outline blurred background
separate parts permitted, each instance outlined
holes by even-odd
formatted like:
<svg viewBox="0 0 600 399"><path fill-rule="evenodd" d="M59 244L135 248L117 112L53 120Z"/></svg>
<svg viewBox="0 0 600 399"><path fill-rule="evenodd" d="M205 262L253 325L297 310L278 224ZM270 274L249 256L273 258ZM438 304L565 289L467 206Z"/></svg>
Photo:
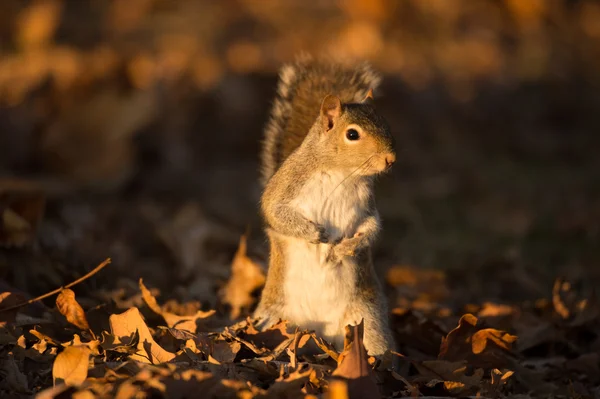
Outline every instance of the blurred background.
<svg viewBox="0 0 600 399"><path fill-rule="evenodd" d="M36 295L76 278L110 255L115 263L85 284L101 291L133 286L139 277L165 294L217 305L216 292L230 276L230 263L241 235L250 227L250 254L264 263L267 251L257 212L260 138L275 91L277 69L300 52L369 60L385 77L376 95L376 104L390 124L398 144L399 159L392 173L378 181L377 198L385 229L376 251L377 270L391 287L411 280L413 273L429 272L431 296L451 296L462 303L489 298L511 301L548 295L557 275L592 284L599 282L600 196L600 2L589 0L453 0L348 0L344 1L262 0L181 1L161 0L1 0L0 5L0 240L0 283Z"/></svg>

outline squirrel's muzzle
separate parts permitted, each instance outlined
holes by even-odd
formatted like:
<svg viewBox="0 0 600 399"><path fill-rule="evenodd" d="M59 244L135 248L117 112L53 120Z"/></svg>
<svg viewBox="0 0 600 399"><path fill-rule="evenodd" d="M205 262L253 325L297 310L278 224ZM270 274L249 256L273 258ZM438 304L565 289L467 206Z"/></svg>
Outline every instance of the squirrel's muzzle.
<svg viewBox="0 0 600 399"><path fill-rule="evenodd" d="M385 157L385 158L386 167L389 169L395 163L396 159L396 155L393 153L388 153Z"/></svg>

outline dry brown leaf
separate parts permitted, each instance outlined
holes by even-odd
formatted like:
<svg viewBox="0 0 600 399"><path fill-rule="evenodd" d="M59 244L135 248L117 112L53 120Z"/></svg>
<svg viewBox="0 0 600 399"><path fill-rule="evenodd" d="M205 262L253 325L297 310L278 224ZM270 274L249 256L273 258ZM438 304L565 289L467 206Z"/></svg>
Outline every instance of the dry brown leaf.
<svg viewBox="0 0 600 399"><path fill-rule="evenodd" d="M96 356L100 355L100 348L101 344L99 340L92 340L88 342L82 342L80 337L75 333L72 340L68 342L62 344L63 347L72 346L85 346L89 348L92 355Z"/></svg>
<svg viewBox="0 0 600 399"><path fill-rule="evenodd" d="M61 346L60 342L47 335L42 333L42 332L32 329L33 330L29 330L29 333L33 335L41 341L45 341L55 346Z"/></svg>
<svg viewBox="0 0 600 399"><path fill-rule="evenodd" d="M372 368L369 364L366 350L363 343L364 323L362 320L361 323L355 326L345 326L346 332L344 346L344 350L340 355L338 359L338 366L331 375L344 378L348 381L348 388L351 398L371 398L378 395L379 389L376 384Z"/></svg>
<svg viewBox="0 0 600 399"><path fill-rule="evenodd" d="M303 347L308 341L311 337L307 332L301 331L297 328L292 345L288 348L286 348L286 352L290 358L290 368L296 371L297 367L297 355L298 349Z"/></svg>
<svg viewBox="0 0 600 399"><path fill-rule="evenodd" d="M266 277L261 266L247 256L247 239L246 235L242 235L240 239L239 246L232 263L232 273L229 280L221 292L222 301L231 306L231 311L230 318L235 319L241 315L242 309L247 308L253 304L256 300L251 296L252 292L264 285Z"/></svg>
<svg viewBox="0 0 600 399"><path fill-rule="evenodd" d="M289 347L294 341L294 337L291 337L280 344L269 353L265 355L260 357L261 360L268 361L272 361L278 359Z"/></svg>
<svg viewBox="0 0 600 399"><path fill-rule="evenodd" d="M126 345L130 342L131 338L137 331L139 335L139 341L137 345L137 353L131 355L130 359L146 363L150 363L155 364L169 362L176 356L173 353L166 351L155 342L149 329L142 318L137 308L131 308L123 313L111 315L109 319L112 334L116 339L116 341Z"/></svg>
<svg viewBox="0 0 600 399"><path fill-rule="evenodd" d="M513 374L514 374L514 371L508 370L506 370L502 371L497 369L493 369L491 372L491 383L492 389L496 390L503 385L505 385Z"/></svg>
<svg viewBox="0 0 600 399"><path fill-rule="evenodd" d="M275 383L269 388L268 392L269 396L275 398L279 397L281 398L285 397L286 398L298 396L298 394L309 380L313 370L309 367L304 370L297 370L292 372L286 376L283 375L276 379Z"/></svg>
<svg viewBox="0 0 600 399"><path fill-rule="evenodd" d="M196 314L188 316L180 316L164 310L158 304L155 297L152 294L144 285L141 278L139 281L139 286L144 300L148 307L155 313L163 317L168 327L195 333L197 329L197 320L206 318L212 316L215 312L214 310L206 311L197 311Z"/></svg>
<svg viewBox="0 0 600 399"><path fill-rule="evenodd" d="M484 352L488 346L488 342L495 344L499 348L509 351L512 351L512 344L516 341L517 337L509 334L505 332L489 328L488 329L478 330L472 337L472 352L475 354L480 354Z"/></svg>
<svg viewBox="0 0 600 399"><path fill-rule="evenodd" d="M442 341L438 358L441 360L458 361L466 359L470 364L476 367L489 368L503 368L512 364L512 344L516 341L517 337L502 331L493 329L481 329L478 325L478 321L476 317L470 314L465 314L461 318L457 327L451 331Z"/></svg>
<svg viewBox="0 0 600 399"><path fill-rule="evenodd" d="M232 363L241 348L241 344L236 341L230 342L222 341L218 341L213 344L212 349L211 356L215 359L220 363Z"/></svg>
<svg viewBox="0 0 600 399"><path fill-rule="evenodd" d="M253 343L258 347L272 350L282 343L295 335L293 332L288 332L288 322L280 320L280 321L267 329L263 331L256 330L252 324L249 324L247 329L243 336L244 338Z"/></svg>
<svg viewBox="0 0 600 399"><path fill-rule="evenodd" d="M56 305L60 313L66 318L68 322L83 330L88 330L90 328L83 309L75 299L75 293L69 289L62 289L56 300Z"/></svg>
<svg viewBox="0 0 600 399"><path fill-rule="evenodd" d="M56 358L53 365L52 372L54 383L55 385L63 383L69 386L77 386L83 383L87 377L88 372L90 349L86 346L67 346Z"/></svg>
<svg viewBox="0 0 600 399"><path fill-rule="evenodd" d="M556 279L553 287L552 296L552 300L554 307L555 311L564 319L568 319L570 316L570 312L568 307L563 300L560 293L567 293L570 289L570 284L559 278Z"/></svg>
<svg viewBox="0 0 600 399"><path fill-rule="evenodd" d="M339 359L340 355L331 344L326 341L321 337L317 336L315 333L311 333L311 336L316 345L325 353L328 355L337 362Z"/></svg>
<svg viewBox="0 0 600 399"><path fill-rule="evenodd" d="M466 388L465 384L460 382L454 381L443 381L444 389L450 393L451 395L455 395L462 394L466 389Z"/></svg>

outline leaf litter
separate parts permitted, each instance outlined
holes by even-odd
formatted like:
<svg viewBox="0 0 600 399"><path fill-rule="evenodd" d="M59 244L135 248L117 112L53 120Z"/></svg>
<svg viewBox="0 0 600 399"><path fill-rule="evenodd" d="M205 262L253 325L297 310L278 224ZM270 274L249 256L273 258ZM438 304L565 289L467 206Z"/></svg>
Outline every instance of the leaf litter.
<svg viewBox="0 0 600 399"><path fill-rule="evenodd" d="M1 371L0 394L15 397L137 398L142 397L188 398L202 392L202 397L261 398L325 398L478 397L482 398L591 397L600 391L600 327L595 297L584 298L566 281L558 280L547 299L519 307L487 302L464 307L472 312L441 311L446 294L437 297L440 302L427 308L411 306L410 299L390 312L399 351L391 351L382 359L370 358L363 345L363 324L347 326L343 351L339 352L315 332L295 328L283 320L261 331L251 318L229 318L227 314L247 315L257 300L250 292L256 289L257 281L240 283L240 275L253 275L257 264L247 255L243 236L232 266L232 277L224 287L239 286L245 293L242 302L223 298L223 310L203 310L196 304L160 305L157 299L158 291L145 286L140 278L138 285L141 303L106 314L108 330L93 330L87 318L94 310L84 308L71 288L56 290L56 311L48 309L43 319L27 318L31 302L7 292L0 294L0 307L3 323L0 327ZM415 286L424 287L403 270L392 274L392 284L405 284L404 292ZM431 281L432 273L424 273L425 280ZM317 351L302 351L310 346Z"/></svg>

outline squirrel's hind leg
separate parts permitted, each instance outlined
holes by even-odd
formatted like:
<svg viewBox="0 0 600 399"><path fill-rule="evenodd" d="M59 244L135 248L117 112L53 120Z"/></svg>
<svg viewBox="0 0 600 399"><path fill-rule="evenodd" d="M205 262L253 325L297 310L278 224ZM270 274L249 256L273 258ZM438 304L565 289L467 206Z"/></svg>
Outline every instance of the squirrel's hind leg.
<svg viewBox="0 0 600 399"><path fill-rule="evenodd" d="M387 318L386 308L377 303L374 304L369 301L357 301L348 313L346 318L347 324L358 324L362 318L364 322L364 330L363 343L369 355L379 357L385 354L386 351L395 349L394 341L391 332Z"/></svg>
<svg viewBox="0 0 600 399"><path fill-rule="evenodd" d="M260 331L264 331L271 327L277 323L282 319L280 312L277 312L275 308L266 306L261 302L257 308L254 312L252 316L256 321L255 327Z"/></svg>

